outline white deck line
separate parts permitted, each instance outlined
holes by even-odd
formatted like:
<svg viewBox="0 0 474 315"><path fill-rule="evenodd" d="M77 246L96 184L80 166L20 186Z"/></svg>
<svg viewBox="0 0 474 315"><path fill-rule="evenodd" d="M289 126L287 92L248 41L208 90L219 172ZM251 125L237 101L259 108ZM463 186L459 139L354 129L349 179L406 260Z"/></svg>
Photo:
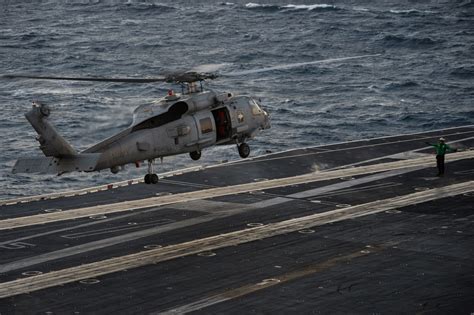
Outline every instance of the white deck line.
<svg viewBox="0 0 474 315"><path fill-rule="evenodd" d="M72 267L26 278L5 282L0 285L0 299L22 294L28 293L85 279L94 278L116 272L141 267L195 254L243 244L280 235L291 233L296 231L326 224L360 217L378 213L389 210L454 196L469 192L474 190L474 180L443 187L363 204L278 222L256 227L213 236L159 248Z"/></svg>
<svg viewBox="0 0 474 315"><path fill-rule="evenodd" d="M292 177L275 179L266 181L206 189L171 195L162 196L95 206L87 207L52 213L45 213L29 216L0 220L0 230L5 230L23 227L88 217L94 215L102 215L165 205L196 200L212 198L223 196L288 186L298 184L320 181L325 181L331 179L367 174L413 167L432 165L434 159L430 156L415 159L376 164L345 169L319 172ZM447 162L474 158L474 151L465 151L451 154Z"/></svg>
<svg viewBox="0 0 474 315"><path fill-rule="evenodd" d="M75 190L71 190L54 193L51 193L33 196L29 196L10 199L6 199L0 200L0 206L14 204L48 199L52 199L60 197L67 197L87 194L111 189L109 187L111 184L112 189L138 183L143 182L143 178L134 178L136 179L131 179L102 185L79 189ZM164 178L175 175L197 171L206 168L203 166L194 166L188 168L162 173L159 174L159 178Z"/></svg>

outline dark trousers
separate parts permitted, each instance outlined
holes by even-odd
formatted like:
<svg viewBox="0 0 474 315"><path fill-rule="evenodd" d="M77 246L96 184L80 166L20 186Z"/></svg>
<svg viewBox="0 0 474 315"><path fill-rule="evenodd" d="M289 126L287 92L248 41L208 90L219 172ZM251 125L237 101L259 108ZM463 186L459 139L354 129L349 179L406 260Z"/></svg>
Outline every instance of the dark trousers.
<svg viewBox="0 0 474 315"><path fill-rule="evenodd" d="M438 175L444 175L445 167L445 156L443 155L437 155L436 158L437 161Z"/></svg>

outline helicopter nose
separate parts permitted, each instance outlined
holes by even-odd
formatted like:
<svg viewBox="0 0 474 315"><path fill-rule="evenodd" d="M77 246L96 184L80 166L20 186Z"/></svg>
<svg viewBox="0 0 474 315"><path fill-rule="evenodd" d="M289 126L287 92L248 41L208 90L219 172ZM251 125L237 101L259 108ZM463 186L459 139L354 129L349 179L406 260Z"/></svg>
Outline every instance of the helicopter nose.
<svg viewBox="0 0 474 315"><path fill-rule="evenodd" d="M270 118L269 114L265 111L263 111L264 116L263 114L264 119L262 123L262 129L267 129L271 128Z"/></svg>

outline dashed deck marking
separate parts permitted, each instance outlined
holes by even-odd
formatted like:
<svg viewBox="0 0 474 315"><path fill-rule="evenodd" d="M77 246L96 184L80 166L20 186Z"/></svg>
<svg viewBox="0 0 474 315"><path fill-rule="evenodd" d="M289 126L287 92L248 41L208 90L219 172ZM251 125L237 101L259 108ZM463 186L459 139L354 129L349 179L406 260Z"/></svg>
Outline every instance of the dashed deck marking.
<svg viewBox="0 0 474 315"><path fill-rule="evenodd" d="M162 226L175 222L175 220L167 219L159 219L157 220L146 221L141 223L136 223L131 225L127 223L110 227L103 228L97 229L91 229L86 231L61 235L61 237L68 239L77 239L81 238L114 233L147 228L151 227Z"/></svg>
<svg viewBox="0 0 474 315"><path fill-rule="evenodd" d="M149 250L64 269L0 284L0 299L78 281L89 278L93 278L127 269L127 270L191 255L207 251L213 251L230 246L234 246L301 230L330 223L369 215L385 211L467 193L474 190L474 181L465 182L382 200L302 217L283 221L195 240L152 250Z"/></svg>

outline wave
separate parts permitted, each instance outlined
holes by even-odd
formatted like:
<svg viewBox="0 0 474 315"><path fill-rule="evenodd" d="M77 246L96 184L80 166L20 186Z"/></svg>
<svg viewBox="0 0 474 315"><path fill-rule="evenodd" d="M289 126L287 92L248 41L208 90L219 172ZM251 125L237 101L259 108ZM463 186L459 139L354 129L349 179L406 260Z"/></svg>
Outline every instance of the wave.
<svg viewBox="0 0 474 315"><path fill-rule="evenodd" d="M414 9L396 10L393 9L388 11L393 14L406 15L422 15L436 13L432 11L426 11Z"/></svg>
<svg viewBox="0 0 474 315"><path fill-rule="evenodd" d="M249 3L248 3L244 6L251 9L254 8L263 8L274 7L272 8L278 7L277 5L265 4Z"/></svg>
<svg viewBox="0 0 474 315"><path fill-rule="evenodd" d="M420 86L416 82L408 80L409 81L393 82L384 85L383 88L383 89L387 91L392 90L398 90L408 88L416 87Z"/></svg>
<svg viewBox="0 0 474 315"><path fill-rule="evenodd" d="M83 6L85 7L93 5L101 4L101 1L99 0L74 0L72 1L68 1L67 4L74 7L75 6L80 7L78 6ZM43 4L56 5L55 1L48 1L47 3L43 3Z"/></svg>
<svg viewBox="0 0 474 315"><path fill-rule="evenodd" d="M173 11L177 9L176 7L161 3L155 3L141 2L129 1L118 7L119 10L134 11L140 12L153 13L153 14Z"/></svg>
<svg viewBox="0 0 474 315"><path fill-rule="evenodd" d="M429 37L422 37L422 38L410 36L398 35L394 35L391 34L383 36L382 40L385 46L391 47L394 46L408 48L415 48L433 46L437 45L439 42Z"/></svg>
<svg viewBox="0 0 474 315"><path fill-rule="evenodd" d="M291 11L304 10L308 11L323 10L338 10L339 8L333 5L327 4L318 4L306 5L302 4L302 5L289 4L285 5L263 4L254 3L250 2L245 5L246 8L251 9L256 9L272 11Z"/></svg>
<svg viewBox="0 0 474 315"><path fill-rule="evenodd" d="M309 11L318 10L333 10L338 9L336 6L327 4L323 4L305 5L297 5L289 4L281 7L282 9L299 10L305 10Z"/></svg>
<svg viewBox="0 0 474 315"><path fill-rule="evenodd" d="M460 7L473 7L474 9L474 1L470 0L465 0L467 1L464 1L456 6Z"/></svg>
<svg viewBox="0 0 474 315"><path fill-rule="evenodd" d="M469 79L474 78L474 66L462 66L454 69L450 72L450 75L463 79Z"/></svg>
<svg viewBox="0 0 474 315"><path fill-rule="evenodd" d="M352 6L352 10L358 12L370 12L370 10L368 8L357 6L353 7Z"/></svg>
<svg viewBox="0 0 474 315"><path fill-rule="evenodd" d="M280 10L280 6L271 4L263 4L251 3L247 3L245 6L246 9L254 10L258 11L271 12L275 12Z"/></svg>

